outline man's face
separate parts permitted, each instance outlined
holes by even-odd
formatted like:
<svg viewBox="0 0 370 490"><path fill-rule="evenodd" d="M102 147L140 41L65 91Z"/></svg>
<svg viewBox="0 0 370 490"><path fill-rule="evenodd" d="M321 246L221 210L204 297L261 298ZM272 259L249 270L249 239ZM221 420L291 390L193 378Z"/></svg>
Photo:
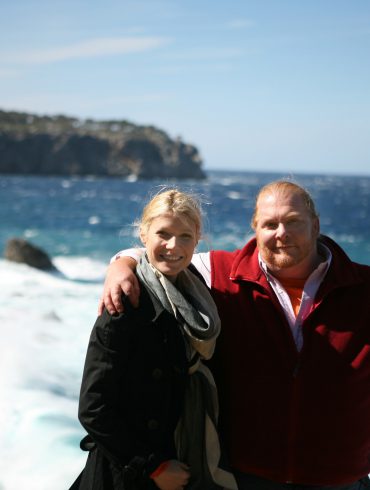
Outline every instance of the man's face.
<svg viewBox="0 0 370 490"><path fill-rule="evenodd" d="M319 232L319 220L311 216L300 194L270 192L263 194L259 197L257 204L256 225L255 229L258 248L263 259L272 273L279 274L289 277L290 271L294 277L305 277L312 271L317 258L316 242Z"/></svg>

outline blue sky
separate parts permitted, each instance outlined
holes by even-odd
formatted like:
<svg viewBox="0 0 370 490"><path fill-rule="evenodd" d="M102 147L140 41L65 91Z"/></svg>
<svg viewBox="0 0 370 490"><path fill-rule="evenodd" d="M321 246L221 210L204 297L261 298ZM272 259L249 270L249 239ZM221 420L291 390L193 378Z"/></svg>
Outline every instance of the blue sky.
<svg viewBox="0 0 370 490"><path fill-rule="evenodd" d="M47 0L16 0L0 3L0 109L33 112L39 114L64 114L82 118L111 119L126 119L139 124L152 124L199 147L206 169L237 169L293 173L304 172L370 174L370 0L364 0L131 0Z"/></svg>

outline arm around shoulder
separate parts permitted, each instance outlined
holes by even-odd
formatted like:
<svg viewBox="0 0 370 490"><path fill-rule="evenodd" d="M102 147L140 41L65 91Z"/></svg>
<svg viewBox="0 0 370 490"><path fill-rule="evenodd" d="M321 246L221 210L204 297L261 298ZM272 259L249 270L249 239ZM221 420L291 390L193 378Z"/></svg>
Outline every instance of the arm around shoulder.
<svg viewBox="0 0 370 490"><path fill-rule="evenodd" d="M131 303L134 307L138 307L138 301L140 293L140 289L138 281L134 271L137 263L135 259L126 256L124 257L119 257L109 265L106 276L102 297L99 305L98 314L102 314L104 307L105 306L109 313L113 315L118 312L123 312L122 297L122 292L129 298Z"/></svg>

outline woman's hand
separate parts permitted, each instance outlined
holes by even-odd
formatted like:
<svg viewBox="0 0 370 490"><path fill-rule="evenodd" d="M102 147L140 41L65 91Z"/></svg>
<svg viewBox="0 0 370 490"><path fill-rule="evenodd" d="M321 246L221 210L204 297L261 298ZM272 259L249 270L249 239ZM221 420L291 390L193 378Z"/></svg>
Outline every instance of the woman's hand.
<svg viewBox="0 0 370 490"><path fill-rule="evenodd" d="M181 490L185 488L189 480L190 476L189 468L186 464L181 462L177 460L171 460L167 463L169 463L163 471L157 476L152 478L158 488L162 490Z"/></svg>
<svg viewBox="0 0 370 490"><path fill-rule="evenodd" d="M108 268L102 296L99 302L98 311L98 315L101 315L105 306L107 310L111 315L123 312L123 307L121 299L122 292L127 296L134 307L138 306L140 291L138 280L134 272L137 264L135 260L130 257L121 257L110 264Z"/></svg>

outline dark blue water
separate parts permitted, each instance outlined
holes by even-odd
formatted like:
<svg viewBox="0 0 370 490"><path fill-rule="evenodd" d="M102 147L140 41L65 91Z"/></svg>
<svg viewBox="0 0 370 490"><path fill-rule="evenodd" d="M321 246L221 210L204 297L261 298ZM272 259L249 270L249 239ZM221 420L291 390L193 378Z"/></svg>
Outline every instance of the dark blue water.
<svg viewBox="0 0 370 490"><path fill-rule="evenodd" d="M130 182L118 179L100 178L22 177L0 176L0 249L3 250L6 240L14 236L23 237L44 248L50 255L85 256L106 260L118 249L134 245L137 241L132 224L139 216L144 203L151 195L159 190L164 182ZM207 218L205 222L205 238L200 250L214 248L232 249L242 246L251 233L250 222L256 193L263 184L285 176L277 174L213 171L205 182L175 182L165 183L201 194ZM337 240L353 259L370 265L370 177L295 175L294 179L308 189L313 196L320 214L322 232Z"/></svg>

